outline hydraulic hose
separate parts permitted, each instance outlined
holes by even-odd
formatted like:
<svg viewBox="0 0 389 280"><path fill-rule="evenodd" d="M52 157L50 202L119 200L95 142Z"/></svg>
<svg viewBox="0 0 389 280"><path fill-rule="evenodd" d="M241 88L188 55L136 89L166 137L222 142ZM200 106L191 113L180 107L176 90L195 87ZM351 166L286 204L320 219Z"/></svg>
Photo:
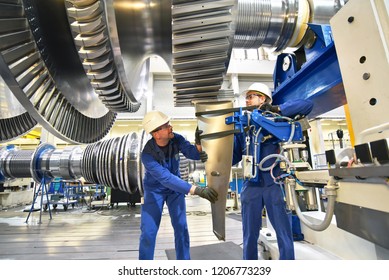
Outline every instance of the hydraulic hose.
<svg viewBox="0 0 389 280"><path fill-rule="evenodd" d="M271 158L276 158L285 161L289 167L293 167L293 165L289 160L289 159L284 156L280 154L272 154L265 157L260 161L259 165L259 169L262 171L268 171L275 167L272 165L268 167L263 167L264 162L265 162Z"/></svg>
<svg viewBox="0 0 389 280"><path fill-rule="evenodd" d="M315 224L311 222L307 219L305 217L302 213L298 203L295 191L295 187L296 185L295 180L291 180L289 181L294 189L291 191L292 195L292 199L295 206L295 210L297 215L300 220L301 221L309 228L316 231L322 231L326 229L330 224L334 213L334 209L336 197L336 188L331 179L325 188L325 191L328 198L328 202L325 217L323 221L319 224Z"/></svg>
<svg viewBox="0 0 389 280"><path fill-rule="evenodd" d="M295 210L297 215L302 222L308 227L313 230L318 231L322 231L326 229L330 225L334 212L335 203L336 199L336 188L332 178L331 179L325 188L325 191L328 198L327 208L324 220L319 224L315 224L306 219L302 213L297 200L295 188L296 185L295 180L289 180L289 184L292 185L293 189L291 192L292 194L292 199L295 206ZM271 154L262 159L258 166L261 171L268 171L274 169L274 164L267 168L263 167L264 162L271 158L276 158L285 161L289 167L293 167L293 164L284 156L280 154Z"/></svg>

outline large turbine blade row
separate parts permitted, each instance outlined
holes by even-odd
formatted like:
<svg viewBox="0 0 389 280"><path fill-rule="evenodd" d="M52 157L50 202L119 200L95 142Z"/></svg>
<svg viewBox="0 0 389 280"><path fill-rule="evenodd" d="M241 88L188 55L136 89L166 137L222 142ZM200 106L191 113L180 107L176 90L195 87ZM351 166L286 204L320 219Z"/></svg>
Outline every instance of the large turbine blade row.
<svg viewBox="0 0 389 280"><path fill-rule="evenodd" d="M43 57L40 52L45 53L45 49L39 49L37 42L45 41L40 32L37 16L25 13L26 8L30 12L34 10L34 6L25 8L18 0L13 3L1 1L0 6L0 19L1 23L0 42L0 72L5 82L23 107L27 110L33 119L38 122L54 135L69 142L78 143L91 143L100 140L109 132L116 118L116 114L109 111L99 117L89 117L78 110L61 91L57 86L53 77L55 69L50 69L50 55Z"/></svg>

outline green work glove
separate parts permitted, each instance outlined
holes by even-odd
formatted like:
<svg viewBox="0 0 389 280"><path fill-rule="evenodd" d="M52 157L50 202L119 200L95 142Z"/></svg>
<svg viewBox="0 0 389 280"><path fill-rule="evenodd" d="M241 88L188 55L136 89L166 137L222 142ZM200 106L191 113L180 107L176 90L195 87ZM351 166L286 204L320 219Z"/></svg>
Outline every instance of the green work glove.
<svg viewBox="0 0 389 280"><path fill-rule="evenodd" d="M198 129L198 128L197 126L195 133L195 144L197 145L201 145L201 141L200 136L203 132L203 131Z"/></svg>
<svg viewBox="0 0 389 280"><path fill-rule="evenodd" d="M195 189L194 194L195 194L201 197L206 199L212 203L215 203L217 200L218 194L214 189L207 187L201 187L197 186Z"/></svg>
<svg viewBox="0 0 389 280"><path fill-rule="evenodd" d="M204 151L199 152L200 154L200 159L203 163L207 161L208 160L208 156L206 152Z"/></svg>

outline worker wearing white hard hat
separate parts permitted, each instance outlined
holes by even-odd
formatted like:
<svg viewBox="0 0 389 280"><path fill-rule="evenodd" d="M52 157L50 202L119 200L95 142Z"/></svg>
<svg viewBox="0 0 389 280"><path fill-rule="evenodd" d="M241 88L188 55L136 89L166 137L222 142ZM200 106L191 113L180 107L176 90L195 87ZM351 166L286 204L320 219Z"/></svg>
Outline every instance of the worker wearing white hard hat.
<svg viewBox="0 0 389 280"><path fill-rule="evenodd" d="M247 101L247 97L263 96L266 98L267 98L267 102L272 103L272 94L270 89L266 84L257 82L250 85L248 89L242 92L244 93L241 94L245 95Z"/></svg>
<svg viewBox="0 0 389 280"><path fill-rule="evenodd" d="M258 243L260 230L262 227L262 210L266 206L266 213L276 233L280 259L295 259L292 229L289 216L286 210L286 206L283 193L280 187L274 180L270 171L261 171L258 166L254 166L257 168L256 176L250 179L244 181L241 193L241 206L243 233L243 259L258 259ZM254 106L265 113L274 114L281 114L288 117L294 117L297 115L306 115L310 113L313 107L313 103L308 100L292 100L278 106L272 105L272 95L270 90L264 83L253 83L244 93L246 100L246 106ZM278 141L274 141L267 131L261 131L260 141L254 139L257 139L250 129L249 131L234 135L233 166L242 160L242 156L248 154L257 156L256 162L260 163L262 159L269 155L280 153L279 148ZM275 177L281 175L282 171L278 164L272 170ZM269 160L263 165L266 168L275 164L275 159ZM249 136L250 143L248 147L246 140Z"/></svg>
<svg viewBox="0 0 389 280"><path fill-rule="evenodd" d="M150 111L150 112L146 114L142 122L142 125L144 129L147 133L151 133L152 132L163 125L168 123L170 121L170 117L159 111Z"/></svg>
<svg viewBox="0 0 389 280"><path fill-rule="evenodd" d="M272 101L272 93L270 89L266 84L256 82L258 83L253 83L247 90L243 91L242 95L244 95L246 102L246 106L249 107L254 106L262 110L266 111L270 111L275 113L279 113L280 111L280 107L271 105Z"/></svg>
<svg viewBox="0 0 389 280"><path fill-rule="evenodd" d="M159 111L151 111L146 114L142 123L143 127L146 132L151 134L152 138L146 144L141 154L141 160L144 166L145 172L143 184L144 188L144 200L141 211L141 232L139 248L139 259L153 259L157 234L161 220L163 207L166 202L174 231L176 258L178 260L190 260L189 237L186 215L185 195L189 193L197 195L214 203L217 199L217 192L209 187L200 187L189 183L180 178L180 173L179 162L181 153L186 157L193 160L202 160L203 162L207 160L207 154L202 151L201 145L198 140L194 146L181 135L173 132L173 129L169 122L171 118ZM198 138L199 131L196 129L196 138Z"/></svg>

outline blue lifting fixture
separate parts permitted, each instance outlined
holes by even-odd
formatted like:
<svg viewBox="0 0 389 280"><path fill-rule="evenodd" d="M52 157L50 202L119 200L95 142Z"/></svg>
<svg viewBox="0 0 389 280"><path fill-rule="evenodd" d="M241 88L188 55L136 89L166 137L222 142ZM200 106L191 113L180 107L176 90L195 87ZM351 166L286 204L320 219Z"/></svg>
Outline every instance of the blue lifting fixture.
<svg viewBox="0 0 389 280"><path fill-rule="evenodd" d="M304 141L304 137L302 132L302 128L300 123L296 121L287 121L282 117L275 117L271 114L267 114L263 115L261 110L256 109L255 108L251 114L246 114L241 107L238 112L234 112L233 116L227 117L225 123L229 125L234 124L236 131L243 132L245 127L249 125L253 125L257 128L261 127L277 138L279 141L284 142L288 141L292 133L292 124L294 127L294 132L291 141L296 142L300 142Z"/></svg>
<svg viewBox="0 0 389 280"><path fill-rule="evenodd" d="M309 24L309 30L310 40L305 44L304 49L306 62L298 70L298 62L295 54L285 53L278 55L275 68L273 75L274 83L273 104L281 104L289 100L302 99L310 99L314 104L313 111L308 115L313 118L343 105L347 103L340 69L330 26L326 25Z"/></svg>

